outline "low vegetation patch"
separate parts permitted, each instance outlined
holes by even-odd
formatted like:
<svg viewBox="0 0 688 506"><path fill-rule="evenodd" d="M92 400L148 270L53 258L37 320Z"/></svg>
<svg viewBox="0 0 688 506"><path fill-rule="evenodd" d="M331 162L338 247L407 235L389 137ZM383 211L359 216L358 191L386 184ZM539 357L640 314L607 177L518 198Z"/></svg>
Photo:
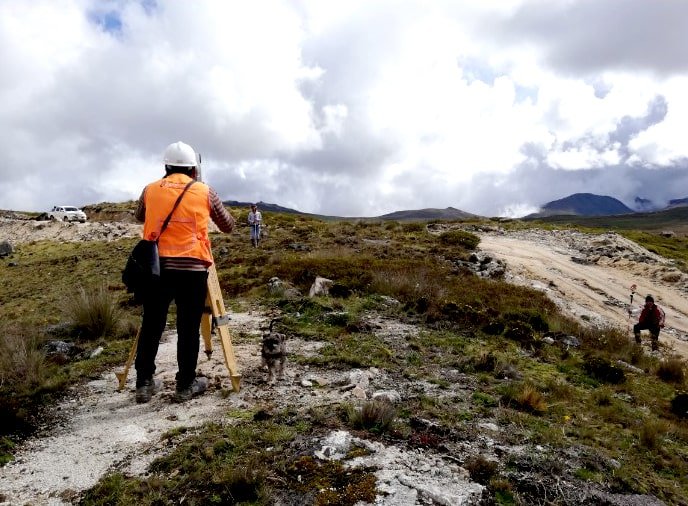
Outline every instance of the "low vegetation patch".
<svg viewBox="0 0 688 506"><path fill-rule="evenodd" d="M16 392L27 392L40 386L46 378L46 371L45 356L40 348L45 339L34 329L27 328L17 324L0 324L0 391L10 389Z"/></svg>
<svg viewBox="0 0 688 506"><path fill-rule="evenodd" d="M160 504L244 504L265 505L274 504L276 499L287 493L295 504L332 504L352 506L360 501L372 502L376 494L376 477L364 469L346 470L340 461L320 461L310 456L299 455L298 435L305 436L311 428L303 424L300 429L294 424L293 413L279 413L274 420L247 422L231 427L209 424L196 433L183 435L169 454L154 461L150 467L150 474L144 478L127 477L120 473L111 474L83 494L80 502L81 506L121 504L155 505Z"/></svg>
<svg viewBox="0 0 688 506"><path fill-rule="evenodd" d="M480 239L475 235L465 231L459 230L453 230L440 234L439 239L442 244L447 245L460 247L467 250L475 250L479 243Z"/></svg>

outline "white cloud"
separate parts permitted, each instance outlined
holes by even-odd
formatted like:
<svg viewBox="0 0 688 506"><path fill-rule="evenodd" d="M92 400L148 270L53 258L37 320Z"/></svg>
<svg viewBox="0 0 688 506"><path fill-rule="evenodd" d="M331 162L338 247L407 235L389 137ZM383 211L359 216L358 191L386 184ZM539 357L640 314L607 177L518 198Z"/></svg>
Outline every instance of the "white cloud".
<svg viewBox="0 0 688 506"><path fill-rule="evenodd" d="M425 3L418 0L367 2L262 0L257 2L94 0L3 0L0 4L0 150L6 155L0 169L0 208L39 210L59 202L80 204L136 198L144 184L162 173L161 154L167 143L182 139L204 153L206 177L225 199L269 201L315 213L372 216L405 208L456 207L483 214L515 214L579 190L632 199L635 191L665 199L682 197L682 185L664 182L658 190L643 176L647 170L664 170L667 177L679 178L688 153L683 137L688 125L688 61L681 45L666 43L683 32L679 20L688 17L688 3L669 0L651 8L642 0L619 0L622 10L587 0L554 3L532 0ZM624 180L609 175L626 170Z"/></svg>

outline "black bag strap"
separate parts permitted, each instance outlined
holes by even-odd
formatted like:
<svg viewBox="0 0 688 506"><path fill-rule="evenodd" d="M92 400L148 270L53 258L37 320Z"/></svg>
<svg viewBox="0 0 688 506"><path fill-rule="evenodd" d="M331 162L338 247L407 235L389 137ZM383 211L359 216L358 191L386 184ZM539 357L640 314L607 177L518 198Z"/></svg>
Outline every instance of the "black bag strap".
<svg viewBox="0 0 688 506"><path fill-rule="evenodd" d="M178 197L172 209L165 220L158 235L158 239L156 239L156 243L158 241L160 236L168 226L170 220L173 213L178 206L181 201L183 196L190 186L196 182L195 180L191 180L185 187L181 194Z"/></svg>

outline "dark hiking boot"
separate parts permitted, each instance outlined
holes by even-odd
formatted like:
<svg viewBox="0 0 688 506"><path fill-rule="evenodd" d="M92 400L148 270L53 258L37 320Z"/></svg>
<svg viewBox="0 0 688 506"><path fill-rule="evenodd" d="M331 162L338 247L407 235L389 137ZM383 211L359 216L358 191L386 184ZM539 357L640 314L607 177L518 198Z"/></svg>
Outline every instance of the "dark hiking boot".
<svg viewBox="0 0 688 506"><path fill-rule="evenodd" d="M651 343L651 350L653 351L657 351L659 347L658 344L658 339L653 339Z"/></svg>
<svg viewBox="0 0 688 506"><path fill-rule="evenodd" d="M190 386L180 389L176 390L174 398L175 402L184 402L189 400L193 397L201 395L207 390L208 382L207 378L203 377L197 377Z"/></svg>
<svg viewBox="0 0 688 506"><path fill-rule="evenodd" d="M641 344L641 339L640 334L634 334L636 344Z"/></svg>
<svg viewBox="0 0 688 506"><path fill-rule="evenodd" d="M156 392L159 391L161 384L159 380L148 379L144 381L142 385L137 387L135 397L137 403L148 403Z"/></svg>

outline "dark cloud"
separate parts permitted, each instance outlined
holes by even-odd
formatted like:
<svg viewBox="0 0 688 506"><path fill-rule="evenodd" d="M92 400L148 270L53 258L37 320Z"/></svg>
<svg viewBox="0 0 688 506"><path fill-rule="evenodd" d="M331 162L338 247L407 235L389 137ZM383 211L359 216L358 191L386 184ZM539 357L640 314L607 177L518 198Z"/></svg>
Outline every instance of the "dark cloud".
<svg viewBox="0 0 688 506"><path fill-rule="evenodd" d="M474 193L462 199L462 209L477 214L490 216L503 213L516 205L536 209L549 202L577 193L591 193L613 197L634 209L636 197L648 199L661 208L671 199L688 197L688 160L684 160L682 164L674 167L648 169L644 167L618 166L576 171L555 169L537 164L524 164L506 176L499 176L492 174L481 174L476 176L470 185ZM486 201L485 195L489 195L489 201Z"/></svg>
<svg viewBox="0 0 688 506"><path fill-rule="evenodd" d="M619 142L623 147L626 155L628 155L627 148L629 142L634 136L643 131L648 129L650 126L661 123L665 118L668 111L668 105L666 99L662 96L657 96L648 106L647 115L639 117L624 116L618 124L616 130L610 134L609 138L610 142Z"/></svg>
<svg viewBox="0 0 688 506"><path fill-rule="evenodd" d="M685 50L688 3L683 0L664 0L658 1L628 0L601 1L597 0L579 0L567 2L537 1L524 3L512 17L503 20L502 30L512 43L530 42L543 50L551 66L567 72L586 73L608 70L645 70L667 75L685 72L688 68L688 54Z"/></svg>

